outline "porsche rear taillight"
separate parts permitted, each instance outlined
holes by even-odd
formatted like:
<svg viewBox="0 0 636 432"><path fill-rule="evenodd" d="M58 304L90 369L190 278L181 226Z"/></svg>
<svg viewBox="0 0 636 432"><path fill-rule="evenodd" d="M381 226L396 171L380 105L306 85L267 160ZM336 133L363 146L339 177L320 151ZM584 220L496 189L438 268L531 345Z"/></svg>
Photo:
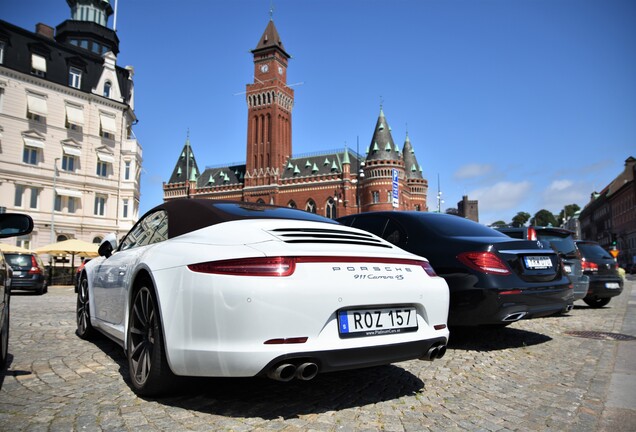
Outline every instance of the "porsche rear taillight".
<svg viewBox="0 0 636 432"><path fill-rule="evenodd" d="M420 264L421 266L429 276L434 277L438 276L437 275L435 271L429 262L423 261Z"/></svg>
<svg viewBox="0 0 636 432"><path fill-rule="evenodd" d="M537 239L537 234L535 229L531 226L530 226L527 231L527 236L528 240L531 240L536 241Z"/></svg>
<svg viewBox="0 0 636 432"><path fill-rule="evenodd" d="M31 262L32 266L28 273L29 274L41 274L42 272L34 256L32 254L31 257Z"/></svg>
<svg viewBox="0 0 636 432"><path fill-rule="evenodd" d="M476 251L474 252L464 252L458 255L457 257L459 261L471 268L486 274L501 275L506 275L510 274L510 270L504 261L492 252Z"/></svg>
<svg viewBox="0 0 636 432"><path fill-rule="evenodd" d="M344 271L354 271L354 267L344 266L348 264L358 264L361 271L383 271L382 265L394 265L389 271L404 271L402 266L421 266L430 277L436 277L437 275L431 265L426 261L392 258L337 256L300 256L298 257L259 257L213 261L188 265L189 269L194 272L215 274L249 276L268 276L281 277L293 275L298 263L329 263L339 265L333 270ZM371 264L366 267L362 264Z"/></svg>
<svg viewBox="0 0 636 432"><path fill-rule="evenodd" d="M296 262L295 258L291 257L259 257L255 258L250 258L226 260L187 265L189 269L196 272L218 274L233 275L256 276L271 276L278 277L289 276L294 273Z"/></svg>

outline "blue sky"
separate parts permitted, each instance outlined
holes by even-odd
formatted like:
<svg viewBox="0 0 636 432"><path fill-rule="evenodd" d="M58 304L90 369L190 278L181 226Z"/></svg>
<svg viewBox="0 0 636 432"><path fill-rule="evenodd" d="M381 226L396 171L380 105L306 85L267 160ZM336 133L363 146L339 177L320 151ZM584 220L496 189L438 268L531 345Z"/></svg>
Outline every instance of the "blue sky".
<svg viewBox="0 0 636 432"><path fill-rule="evenodd" d="M636 155L636 4L631 0L455 0L341 1L275 0L273 18L287 51L293 56L288 71L288 84L296 83L293 116L293 154L340 149L346 145L355 150L358 138L362 153L370 143L381 102L395 141L402 146L407 130L429 186L429 209L437 209L438 174L444 201L441 208L455 207L464 194L479 200L480 222L509 221L519 210L534 214L543 207L557 214L566 204L586 205L592 192L603 188L622 171L626 157ZM162 202L162 183L168 180L188 133L199 167L245 160L247 109L243 93L246 84L253 81L251 49L255 47L269 20L270 0L183 1L118 0L117 29L120 45L118 65L135 67L136 111L140 121L134 130L143 147L141 213ZM71 17L65 0L13 0L0 3L0 18L32 31L38 21L54 26Z"/></svg>

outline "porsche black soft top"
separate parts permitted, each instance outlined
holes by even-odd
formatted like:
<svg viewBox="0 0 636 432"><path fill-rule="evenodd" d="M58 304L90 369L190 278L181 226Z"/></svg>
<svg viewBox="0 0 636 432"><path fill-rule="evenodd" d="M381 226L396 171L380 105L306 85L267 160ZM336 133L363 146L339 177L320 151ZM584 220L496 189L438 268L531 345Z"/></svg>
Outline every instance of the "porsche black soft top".
<svg viewBox="0 0 636 432"><path fill-rule="evenodd" d="M220 201L205 199L196 199L180 198L167 201L148 211L142 218L159 210L167 211L168 218L168 238L172 238L213 225L230 221L248 219L289 219L331 223L338 224L337 222L322 216L296 209L257 203L230 201Z"/></svg>

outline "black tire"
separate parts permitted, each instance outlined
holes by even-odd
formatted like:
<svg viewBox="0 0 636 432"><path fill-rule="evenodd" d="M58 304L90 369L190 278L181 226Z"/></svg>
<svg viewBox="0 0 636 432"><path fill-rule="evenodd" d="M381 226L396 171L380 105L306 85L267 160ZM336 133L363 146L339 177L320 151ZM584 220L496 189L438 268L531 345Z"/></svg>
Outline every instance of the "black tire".
<svg viewBox="0 0 636 432"><path fill-rule="evenodd" d="M87 276L83 275L78 286L77 294L76 315L77 328L76 333L79 337L85 340L90 340L94 338L96 334L96 331L90 321L90 306Z"/></svg>
<svg viewBox="0 0 636 432"><path fill-rule="evenodd" d="M144 279L133 294L129 314L129 321L127 331L127 354L130 378L133 391L137 394L143 396L156 396L166 392L171 389L175 381L175 377L168 364L165 352L161 321L154 291L152 284Z"/></svg>
<svg viewBox="0 0 636 432"><path fill-rule="evenodd" d="M5 315L0 332L0 369L4 369L6 367L8 358L8 344L9 340L10 320L10 303L8 295L6 298L5 311Z"/></svg>
<svg viewBox="0 0 636 432"><path fill-rule="evenodd" d="M583 301L588 305L593 308L599 308L603 307L609 303L611 299L612 298L607 298L589 297L590 296L583 298Z"/></svg>

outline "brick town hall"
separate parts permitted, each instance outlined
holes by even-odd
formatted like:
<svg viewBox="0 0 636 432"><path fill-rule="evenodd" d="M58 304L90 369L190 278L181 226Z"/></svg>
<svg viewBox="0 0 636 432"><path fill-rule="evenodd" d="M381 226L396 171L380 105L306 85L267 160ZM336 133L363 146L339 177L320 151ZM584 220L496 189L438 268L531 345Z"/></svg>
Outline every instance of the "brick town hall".
<svg viewBox="0 0 636 432"><path fill-rule="evenodd" d="M401 151L394 143L389 125L381 108L366 156L361 156L345 147L342 151L292 156L292 111L294 104L294 90L286 85L289 55L285 49L273 21L270 20L256 48L252 49L254 68L254 82L246 85L246 99L248 108L246 164L211 168L200 171L188 139L181 152L168 182L163 184L164 200L185 197L267 203L301 209L333 218L360 212L387 210L408 210L427 211L428 182L424 177L407 134ZM392 196L393 169L397 169L399 180L399 196L395 208Z"/></svg>

